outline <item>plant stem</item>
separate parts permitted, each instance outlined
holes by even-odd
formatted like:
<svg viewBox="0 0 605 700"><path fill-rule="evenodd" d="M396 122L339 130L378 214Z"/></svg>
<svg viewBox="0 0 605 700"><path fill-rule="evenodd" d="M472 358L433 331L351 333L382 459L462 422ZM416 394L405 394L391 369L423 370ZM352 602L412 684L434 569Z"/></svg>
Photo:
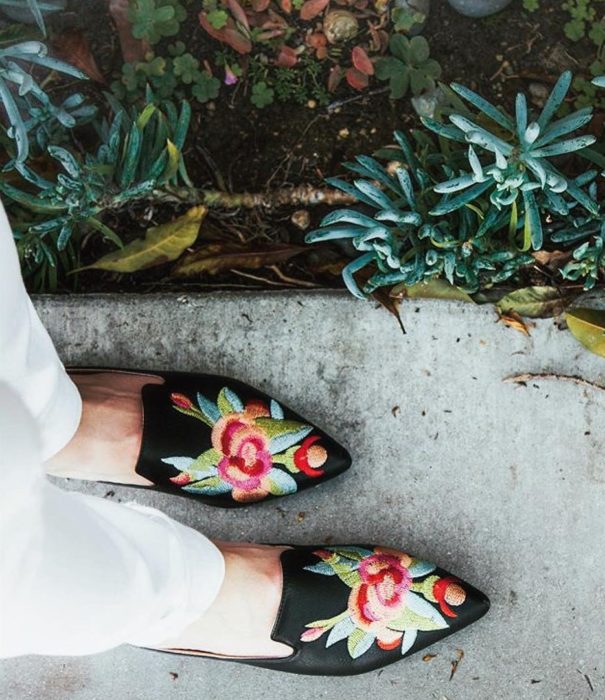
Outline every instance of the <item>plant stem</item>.
<svg viewBox="0 0 605 700"><path fill-rule="evenodd" d="M234 209L241 208L265 208L269 209L287 205L302 206L309 206L321 204L334 205L342 205L354 203L354 198L338 190L330 188L316 187L307 184L289 188L282 188L262 193L232 193L215 190L207 190L192 188L169 188L154 191L153 195L161 200L194 204L201 204L210 208Z"/></svg>

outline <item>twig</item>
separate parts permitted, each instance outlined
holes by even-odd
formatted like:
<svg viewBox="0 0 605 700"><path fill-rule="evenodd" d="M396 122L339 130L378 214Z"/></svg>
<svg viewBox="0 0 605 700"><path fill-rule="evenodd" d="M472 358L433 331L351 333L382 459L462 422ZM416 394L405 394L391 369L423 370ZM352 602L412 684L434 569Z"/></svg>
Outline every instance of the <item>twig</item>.
<svg viewBox="0 0 605 700"><path fill-rule="evenodd" d="M309 281L291 277L285 274L280 270L278 266L274 265L269 267L280 280L287 283L309 288L319 288L321 285Z"/></svg>
<svg viewBox="0 0 605 700"><path fill-rule="evenodd" d="M571 375L561 375L553 373L539 373L535 374L531 373L525 373L504 378L502 381L505 383L510 383L525 384L532 381L551 380L557 380L570 382L579 385L602 391L605 391L605 387L594 383L577 376Z"/></svg>
<svg viewBox="0 0 605 700"><path fill-rule="evenodd" d="M385 87L349 98L335 101L329 104L326 108L327 111L330 112L345 105L362 100L362 99L372 97L378 95L383 94L390 90L390 87Z"/></svg>

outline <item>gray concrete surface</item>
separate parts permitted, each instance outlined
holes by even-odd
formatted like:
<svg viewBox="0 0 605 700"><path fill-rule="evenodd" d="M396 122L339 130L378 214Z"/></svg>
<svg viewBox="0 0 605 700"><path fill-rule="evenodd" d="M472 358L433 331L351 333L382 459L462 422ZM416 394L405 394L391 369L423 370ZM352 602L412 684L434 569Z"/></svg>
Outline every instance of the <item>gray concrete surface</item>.
<svg viewBox="0 0 605 700"><path fill-rule="evenodd" d="M0 663L2 697L12 700L35 699L115 700L375 698L381 700L589 699L605 697L604 625L605 437L603 430L605 393L557 380L521 387L501 382L508 374L544 371L578 375L605 385L605 362L585 351L550 320L539 321L528 338L497 323L493 309L436 302L411 303L404 309L405 337L387 313L338 293L263 294L174 297L106 297L37 298L37 307L67 363L214 371L244 379L277 396L341 437L356 458L349 474L319 489L272 504L227 513L175 497L116 488L115 500L136 499L155 506L214 537L302 543L369 541L406 547L460 574L488 593L494 605L486 618L430 649L436 656L428 662L418 655L374 674L344 679L297 677L202 659L163 655L128 647L87 658L23 658ZM104 496L109 488L72 481L65 486ZM459 649L465 652L457 672L450 681L451 664Z"/></svg>

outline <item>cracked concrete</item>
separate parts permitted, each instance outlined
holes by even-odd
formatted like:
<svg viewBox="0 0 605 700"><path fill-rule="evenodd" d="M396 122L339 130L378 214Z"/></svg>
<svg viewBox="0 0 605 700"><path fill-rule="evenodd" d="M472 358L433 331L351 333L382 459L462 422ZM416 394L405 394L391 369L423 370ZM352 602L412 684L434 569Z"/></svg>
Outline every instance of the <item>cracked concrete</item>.
<svg viewBox="0 0 605 700"><path fill-rule="evenodd" d="M67 364L212 371L241 378L276 396L340 437L356 458L349 474L316 490L274 503L233 512L215 510L185 499L73 481L64 486L119 500L139 499L215 537L300 543L373 541L407 548L467 578L490 596L493 608L482 621L432 647L430 661L418 655L377 673L342 679L299 677L207 660L164 655L129 647L86 658L21 658L0 663L0 687L6 699L84 700L221 699L376 697L385 700L579 699L605 697L603 546L605 527L604 419L605 393L568 382L544 381L518 386L501 382L515 373L544 372L579 375L605 385L605 362L584 350L551 320L538 321L529 338L497 323L493 309L452 303L412 301L404 308L405 336L387 313L340 293L232 294L200 296L39 297L34 301ZM465 653L451 681L451 664L459 649Z"/></svg>

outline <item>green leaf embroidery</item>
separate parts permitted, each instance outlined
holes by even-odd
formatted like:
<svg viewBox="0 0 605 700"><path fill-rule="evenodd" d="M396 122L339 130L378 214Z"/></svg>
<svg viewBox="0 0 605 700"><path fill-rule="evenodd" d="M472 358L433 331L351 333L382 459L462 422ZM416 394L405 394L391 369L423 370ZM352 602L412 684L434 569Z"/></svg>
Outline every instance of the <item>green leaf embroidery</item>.
<svg viewBox="0 0 605 700"><path fill-rule="evenodd" d="M388 623L388 628L394 631L416 630L425 631L430 631L443 628L431 619L421 616L406 608L400 617Z"/></svg>
<svg viewBox="0 0 605 700"><path fill-rule="evenodd" d="M189 470L205 471L212 467L216 466L223 455L213 448L211 448L198 456L190 466Z"/></svg>
<svg viewBox="0 0 605 700"><path fill-rule="evenodd" d="M264 417L260 417L256 419L257 425L263 429L263 430L270 439L291 433L295 433L310 427L305 424L297 421L287 420L282 420Z"/></svg>
<svg viewBox="0 0 605 700"><path fill-rule="evenodd" d="M347 643L347 648L349 653L352 658L358 658L369 649L375 639L375 636L367 633L357 627L348 638Z"/></svg>
<svg viewBox="0 0 605 700"><path fill-rule="evenodd" d="M341 613L331 618L317 621L311 622L305 625L305 627L310 628L316 628L318 627L327 629L332 627L349 616L349 612L350 611L346 610Z"/></svg>
<svg viewBox="0 0 605 700"><path fill-rule="evenodd" d="M220 412L223 416L236 412L235 408L229 400L226 395L226 388L222 388L220 392L217 399L217 405Z"/></svg>

